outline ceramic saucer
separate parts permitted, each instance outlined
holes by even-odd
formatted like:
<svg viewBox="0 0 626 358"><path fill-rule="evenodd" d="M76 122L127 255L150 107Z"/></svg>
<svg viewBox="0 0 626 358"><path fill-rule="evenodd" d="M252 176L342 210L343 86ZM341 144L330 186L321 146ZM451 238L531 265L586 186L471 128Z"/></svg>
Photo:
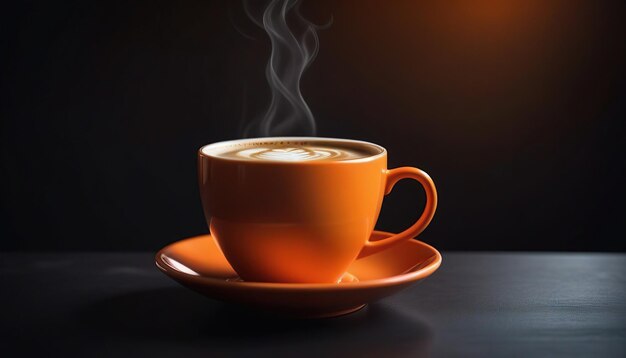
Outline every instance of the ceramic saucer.
<svg viewBox="0 0 626 358"><path fill-rule="evenodd" d="M339 283L319 284L305 284L250 282L241 281L224 256L211 235L203 235L182 240L166 246L157 253L155 259L157 267L166 274L183 285L211 298L242 304L297 317L330 317L350 313L358 310L368 303L393 294L402 289L429 276L440 266L442 259L438 251L425 243L415 240L409 240L379 253L355 260ZM371 240L379 240L393 234L374 231Z"/></svg>

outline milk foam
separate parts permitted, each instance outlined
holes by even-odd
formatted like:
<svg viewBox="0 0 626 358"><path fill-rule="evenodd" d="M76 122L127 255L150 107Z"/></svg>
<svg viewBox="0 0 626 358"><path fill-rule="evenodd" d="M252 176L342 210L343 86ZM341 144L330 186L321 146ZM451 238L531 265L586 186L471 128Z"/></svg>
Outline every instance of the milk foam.
<svg viewBox="0 0 626 358"><path fill-rule="evenodd" d="M203 153L227 159L253 161L294 162L325 161L348 161L371 157L382 153L385 150L370 143L356 141L312 138L275 138L242 140L218 143L202 148Z"/></svg>

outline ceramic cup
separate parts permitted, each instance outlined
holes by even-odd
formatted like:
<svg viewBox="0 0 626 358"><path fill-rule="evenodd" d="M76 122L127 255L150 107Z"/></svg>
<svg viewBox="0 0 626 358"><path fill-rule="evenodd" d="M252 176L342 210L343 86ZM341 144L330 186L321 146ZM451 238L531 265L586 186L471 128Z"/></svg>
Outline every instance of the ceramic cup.
<svg viewBox="0 0 626 358"><path fill-rule="evenodd" d="M415 237L423 231L432 219L437 205L437 195L435 186L429 175L417 168L409 167L387 169L387 151L381 146L367 142L343 139L304 137L279 137L246 139L215 143L202 147L198 154L200 192L206 219L213 237L236 272L244 281L298 283L327 283L338 282L348 267L356 258L366 256ZM396 182L404 178L416 179L423 187L426 194L426 205L419 219L405 231L379 241L368 241L376 223L384 196L390 192ZM222 153L239 148L255 148L278 144L289 146L328 146L340 149L357 149L368 154L352 160L312 160L308 161L256 160L223 156Z"/></svg>

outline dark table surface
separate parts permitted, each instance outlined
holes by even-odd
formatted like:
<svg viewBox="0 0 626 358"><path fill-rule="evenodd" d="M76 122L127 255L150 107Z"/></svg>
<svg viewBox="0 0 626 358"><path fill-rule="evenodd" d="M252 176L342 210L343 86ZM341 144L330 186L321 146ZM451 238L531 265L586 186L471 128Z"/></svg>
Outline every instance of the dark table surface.
<svg viewBox="0 0 626 358"><path fill-rule="evenodd" d="M42 353L48 356L225 356L234 355L363 356L579 356L626 357L626 254L478 253L444 253L443 265L432 277L393 296L373 304L354 314L330 319L297 321L272 316L211 300L178 285L156 270L150 253L84 253L42 254L2 253L0 257L0 318L2 356L9 357Z"/></svg>

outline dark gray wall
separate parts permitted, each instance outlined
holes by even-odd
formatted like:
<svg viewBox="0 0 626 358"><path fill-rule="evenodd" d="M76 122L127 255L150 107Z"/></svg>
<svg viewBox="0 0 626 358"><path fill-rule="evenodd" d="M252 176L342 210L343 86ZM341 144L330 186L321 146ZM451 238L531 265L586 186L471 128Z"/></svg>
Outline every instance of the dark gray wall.
<svg viewBox="0 0 626 358"><path fill-rule="evenodd" d="M376 1L304 1L303 13L320 24L333 15L334 25L320 33L320 55L304 76L302 90L317 119L320 136L355 138L376 142L388 148L391 167L413 164L429 172L439 186L440 204L435 220L421 238L441 249L512 250L625 250L624 200L625 138L621 127L625 117L624 4L616 1L527 1L497 2L469 0L452 2ZM1 107L0 226L1 250L94 250L131 249L154 250L168 242L207 231L200 206L196 184L196 149L206 143L239 137L242 120L262 112L269 97L263 71L270 46L263 32L247 21L238 1L23 1L5 5L1 12ZM415 219L424 195L411 182L402 182L385 203L379 227L397 231ZM234 27L256 39L249 41Z"/></svg>

